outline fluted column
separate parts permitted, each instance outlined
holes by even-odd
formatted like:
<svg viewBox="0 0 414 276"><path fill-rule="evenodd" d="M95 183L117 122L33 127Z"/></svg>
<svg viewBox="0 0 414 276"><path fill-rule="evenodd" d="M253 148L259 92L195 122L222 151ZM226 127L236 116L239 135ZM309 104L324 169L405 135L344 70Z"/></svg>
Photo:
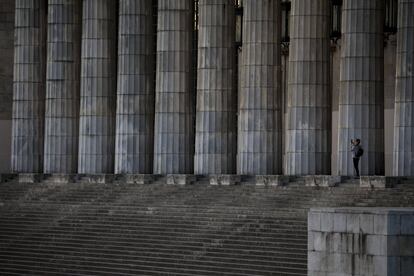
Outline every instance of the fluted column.
<svg viewBox="0 0 414 276"><path fill-rule="evenodd" d="M116 131L115 173L143 173L148 174L153 172L153 145L154 103L155 93L154 89L155 73L155 32L153 16L153 0L121 0L119 9L118 74Z"/></svg>
<svg viewBox="0 0 414 276"><path fill-rule="evenodd" d="M116 77L116 45L117 37L116 33L117 17L117 1L111 0L83 0L82 36L81 101L80 109L79 152L78 173L109 173L113 172L114 161L115 141Z"/></svg>
<svg viewBox="0 0 414 276"><path fill-rule="evenodd" d="M193 14L194 0L173 1L169 0L158 0L158 7L156 83L156 91L154 143L154 174L178 174L193 173L194 155L194 93L191 82L192 58L192 45L194 22Z"/></svg>
<svg viewBox="0 0 414 276"><path fill-rule="evenodd" d="M80 67L81 14L81 0L55 0L49 1L48 12L48 41L47 64L45 130L44 171L46 173L77 173L79 113Z"/></svg>
<svg viewBox="0 0 414 276"><path fill-rule="evenodd" d="M342 31L340 77L338 151L338 174L343 175L353 175L352 155L350 151L350 140L356 138L361 139L361 144L364 149L364 154L360 163L360 172L364 175L380 175L384 173L384 58L383 22L384 0L344 0L342 8Z"/></svg>
<svg viewBox="0 0 414 276"><path fill-rule="evenodd" d="M199 3L198 67L197 91L196 135L195 152L195 174L236 174L237 132L237 108L236 71L235 24L235 9L233 0L220 0L216 1L202 0Z"/></svg>
<svg viewBox="0 0 414 276"><path fill-rule="evenodd" d="M394 124L394 149L393 174L396 176L414 176L414 0L399 0L399 6L397 42L396 88Z"/></svg>
<svg viewBox="0 0 414 276"><path fill-rule="evenodd" d="M288 87L287 127L286 140L285 173L289 175L330 174L331 170L331 162L330 158L331 146L330 73L330 0L292 0L291 26L289 60Z"/></svg>
<svg viewBox="0 0 414 276"><path fill-rule="evenodd" d="M244 6L243 27L243 43L241 67L241 88L239 96L238 141L238 166L237 170L239 174L253 175L258 174L280 174L282 170L281 105L282 92L281 87L281 53L280 48L281 26L280 0L246 0L242 2Z"/></svg>
<svg viewBox="0 0 414 276"><path fill-rule="evenodd" d="M42 172L43 167L44 131L44 110L46 67L46 8L45 1L29 1L17 0L15 14L15 37L14 60L14 77L12 142L12 171L24 173L35 173Z"/></svg>

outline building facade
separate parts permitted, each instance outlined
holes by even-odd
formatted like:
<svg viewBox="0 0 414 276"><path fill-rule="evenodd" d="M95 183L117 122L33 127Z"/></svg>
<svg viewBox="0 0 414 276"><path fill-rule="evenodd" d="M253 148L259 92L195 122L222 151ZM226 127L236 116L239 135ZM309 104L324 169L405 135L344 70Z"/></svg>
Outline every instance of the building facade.
<svg viewBox="0 0 414 276"><path fill-rule="evenodd" d="M272 0L158 0L110 0L15 0L15 6L0 0L3 17L1 36L5 38L0 91L2 96L0 124L4 137L2 143L2 170L20 173L81 173L180 174L305 175L314 174L353 175L352 156L349 151L351 139L360 138L365 151L361 161L361 174L368 175L414 176L414 0L294 0L290 1ZM14 64L9 58L14 48ZM10 36L14 32L14 46ZM391 33L389 26L396 27Z"/></svg>

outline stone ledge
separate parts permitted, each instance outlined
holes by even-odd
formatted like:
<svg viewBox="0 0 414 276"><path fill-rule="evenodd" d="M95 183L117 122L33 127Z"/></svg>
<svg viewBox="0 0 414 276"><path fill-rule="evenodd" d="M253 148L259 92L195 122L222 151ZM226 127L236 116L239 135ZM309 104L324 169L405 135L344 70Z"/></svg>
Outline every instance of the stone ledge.
<svg viewBox="0 0 414 276"><path fill-rule="evenodd" d="M195 175L185 174L170 174L166 175L166 183L169 185L187 185L191 184L196 181L196 179Z"/></svg>
<svg viewBox="0 0 414 276"><path fill-rule="evenodd" d="M75 174L44 174L43 177L43 182L46 183L47 183L66 184L75 182L77 177L77 175Z"/></svg>
<svg viewBox="0 0 414 276"><path fill-rule="evenodd" d="M256 185L261 186L284 186L288 184L289 182L289 176L279 175L256 175L255 180Z"/></svg>
<svg viewBox="0 0 414 276"><path fill-rule="evenodd" d="M76 178L76 182L83 183L92 183L105 184L113 182L115 178L113 174L78 174Z"/></svg>
<svg viewBox="0 0 414 276"><path fill-rule="evenodd" d="M305 184L306 186L315 187L334 187L341 183L342 179L342 177L341 176L323 175L307 175L309 176L304 176Z"/></svg>
<svg viewBox="0 0 414 276"><path fill-rule="evenodd" d="M44 175L43 174L35 173L21 173L19 174L18 175L18 182L21 183L40 183L43 179Z"/></svg>
<svg viewBox="0 0 414 276"><path fill-rule="evenodd" d="M137 184L141 185L153 183L155 179L155 175L149 174L126 174L124 177L125 180L127 184Z"/></svg>
<svg viewBox="0 0 414 276"><path fill-rule="evenodd" d="M370 188L374 189L375 188L390 188L392 187L399 182L399 178L398 177L380 176L361 176L360 179L360 187L365 188Z"/></svg>
<svg viewBox="0 0 414 276"><path fill-rule="evenodd" d="M221 185L226 186L235 185L240 183L241 179L240 175L230 175L220 174L218 175L209 175L209 181L210 185Z"/></svg>

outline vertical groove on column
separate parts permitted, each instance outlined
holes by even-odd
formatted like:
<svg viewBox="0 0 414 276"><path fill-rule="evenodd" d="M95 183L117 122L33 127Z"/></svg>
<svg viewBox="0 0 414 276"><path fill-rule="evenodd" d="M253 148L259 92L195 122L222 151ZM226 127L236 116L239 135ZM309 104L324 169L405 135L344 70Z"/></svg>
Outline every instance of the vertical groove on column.
<svg viewBox="0 0 414 276"><path fill-rule="evenodd" d="M280 0L244 0L243 30L242 70L239 98L238 141L237 169L239 174L253 175L258 174L280 174L282 170L282 145L281 133L282 129L281 116L281 101L282 95L281 84L281 54L280 50L281 24Z"/></svg>
<svg viewBox="0 0 414 276"><path fill-rule="evenodd" d="M394 153L393 174L396 176L414 176L414 0L399 0L399 8L397 42L396 94L395 99L394 134Z"/></svg>
<svg viewBox="0 0 414 276"><path fill-rule="evenodd" d="M153 4L151 0L120 0L119 26L118 69L117 109L115 169L115 173L144 173L148 174L153 172L153 158L154 102L154 82L155 62L153 11Z"/></svg>
<svg viewBox="0 0 414 276"><path fill-rule="evenodd" d="M360 172L364 175L382 175L384 171L384 71L383 24L384 0L344 0L342 10L342 40L340 74L338 153L338 174L343 175L353 175L352 155L350 151L350 139L359 138L365 153L360 162Z"/></svg>
<svg viewBox="0 0 414 276"><path fill-rule="evenodd" d="M15 25L14 74L13 117L12 144L12 171L16 172L37 173L42 172L43 166L44 110L46 67L46 1L34 1L16 0Z"/></svg>
<svg viewBox="0 0 414 276"><path fill-rule="evenodd" d="M236 174L237 130L237 99L235 77L236 72L235 23L235 13L234 0L220 0L216 1L200 0L199 5L199 24L197 102L195 158L195 174Z"/></svg>
<svg viewBox="0 0 414 276"><path fill-rule="evenodd" d="M109 173L113 172L115 145L115 132L116 70L117 66L116 62L117 20L117 1L111 0L83 0L82 36L81 101L80 109L79 154L78 173Z"/></svg>
<svg viewBox="0 0 414 276"><path fill-rule="evenodd" d="M192 54L193 20L194 0L173 1L169 0L158 0L157 58L156 85L155 123L154 138L154 173L159 174L188 173L193 173L194 157L194 100L191 80Z"/></svg>
<svg viewBox="0 0 414 276"><path fill-rule="evenodd" d="M44 173L77 173L79 115L80 65L81 14L81 0L50 0L48 8L48 39L46 96L45 131Z"/></svg>
<svg viewBox="0 0 414 276"><path fill-rule="evenodd" d="M288 94L285 173L289 175L326 174L331 174L331 131L330 118L331 114L330 101L330 0L293 0L292 5L288 85Z"/></svg>

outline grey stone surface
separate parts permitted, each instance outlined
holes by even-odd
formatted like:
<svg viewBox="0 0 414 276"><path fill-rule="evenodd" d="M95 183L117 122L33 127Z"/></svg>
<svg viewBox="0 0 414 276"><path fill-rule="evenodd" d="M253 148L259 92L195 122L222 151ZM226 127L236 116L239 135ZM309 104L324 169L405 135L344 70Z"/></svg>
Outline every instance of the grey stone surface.
<svg viewBox="0 0 414 276"><path fill-rule="evenodd" d="M194 98L195 92L192 88L192 54L194 19L194 1L190 0L171 1L167 0L158 0L157 48L156 83L155 121L154 132L154 174L182 174L193 173L194 161Z"/></svg>
<svg viewBox="0 0 414 276"><path fill-rule="evenodd" d="M414 176L414 15L414 0L400 0L398 10L399 14L398 19L397 48L396 82L395 99L394 132L393 175L398 176Z"/></svg>
<svg viewBox="0 0 414 276"><path fill-rule="evenodd" d="M166 183L169 185L187 185L191 184L196 181L196 179L195 175L185 174L167 174L166 177Z"/></svg>
<svg viewBox="0 0 414 276"><path fill-rule="evenodd" d="M90 183L107 184L112 183L115 178L116 177L112 174L107 174L101 173L103 174L97 173L99 174L79 174L77 175L77 179L76 181L80 183Z"/></svg>
<svg viewBox="0 0 414 276"><path fill-rule="evenodd" d="M117 32L116 28L117 18L117 2L112 0L83 0L82 35L81 78L81 94L79 140L78 173L111 173L114 169L115 135L116 91L116 50Z"/></svg>
<svg viewBox="0 0 414 276"><path fill-rule="evenodd" d="M236 62L235 31L235 8L233 0L221 0L215 1L201 0L198 7L199 14L197 90L195 148L194 167L195 174L236 174L237 134L237 117Z"/></svg>
<svg viewBox="0 0 414 276"><path fill-rule="evenodd" d="M44 183L57 184L66 184L73 183L75 182L77 178L76 174L72 174L68 173L69 174L61 173L52 173L50 174L44 174L43 177L43 181Z"/></svg>
<svg viewBox="0 0 414 276"><path fill-rule="evenodd" d="M256 185L261 186L284 186L288 184L289 182L289 178L288 176L280 175L256 175L255 177L255 181Z"/></svg>
<svg viewBox="0 0 414 276"><path fill-rule="evenodd" d="M14 180L18 175L18 174L7 173L4 173L0 174L0 183L2 183Z"/></svg>
<svg viewBox="0 0 414 276"><path fill-rule="evenodd" d="M138 184L142 185L145 184L149 184L153 182L155 180L154 175L144 174L127 174L126 176L125 174L126 182L126 183L131 184Z"/></svg>
<svg viewBox="0 0 414 276"><path fill-rule="evenodd" d="M323 187L332 187L336 186L341 183L341 176L321 175L307 175L309 176L305 176L305 184L306 186Z"/></svg>
<svg viewBox="0 0 414 276"><path fill-rule="evenodd" d="M153 13L153 0L120 0L119 6L118 59L117 107L116 118L115 173L149 174L153 172L154 134L155 64L155 25Z"/></svg>
<svg viewBox="0 0 414 276"><path fill-rule="evenodd" d="M227 186L239 184L241 180L241 177L238 175L227 175L223 174L221 175L209 175L209 181L210 185L220 185Z"/></svg>
<svg viewBox="0 0 414 276"><path fill-rule="evenodd" d="M353 168L352 155L350 151L350 140L356 138L361 139L361 144L364 149L364 154L360 162L360 174L365 175L384 175L384 40L383 35L384 1L380 0L344 0L342 8L342 34L340 79L338 149L338 175L353 175Z"/></svg>
<svg viewBox="0 0 414 276"><path fill-rule="evenodd" d="M360 187L369 188L388 188L392 187L399 182L399 179L395 177L377 176L361 176L360 181Z"/></svg>
<svg viewBox="0 0 414 276"><path fill-rule="evenodd" d="M12 149L12 171L20 173L38 173L43 171L43 160L44 116L45 108L44 103L45 95L46 51L46 1L21 1L16 1L15 18L15 35L13 101L13 110Z"/></svg>
<svg viewBox="0 0 414 276"><path fill-rule="evenodd" d="M331 115L330 102L331 98L330 85L330 14L331 4L329 0L292 0L290 43L289 54L289 61L287 107L287 122L285 158L285 174L292 175L325 174L331 174Z"/></svg>
<svg viewBox="0 0 414 276"><path fill-rule="evenodd" d="M385 275L394 276L411 275L406 273L414 266L414 208L312 208L308 215L308 275L349 275L372 276ZM402 232L403 227L410 230L406 232Z"/></svg>
<svg viewBox="0 0 414 276"><path fill-rule="evenodd" d="M47 63L46 86L45 117L44 156L44 167L43 171L46 173L76 173L78 158L79 108L80 76L81 28L81 0L55 0L48 3L48 11Z"/></svg>
<svg viewBox="0 0 414 276"><path fill-rule="evenodd" d="M241 63L240 88L238 108L238 140L237 173L243 175L252 175L261 174L265 175L282 173L282 125L281 102L282 97L281 82L281 53L280 49L281 29L281 12L279 0L246 0L242 2L244 7L243 22L243 45Z"/></svg>
<svg viewBox="0 0 414 276"><path fill-rule="evenodd" d="M43 174L37 173L22 173L18 174L18 182L21 183L40 183L43 179Z"/></svg>

